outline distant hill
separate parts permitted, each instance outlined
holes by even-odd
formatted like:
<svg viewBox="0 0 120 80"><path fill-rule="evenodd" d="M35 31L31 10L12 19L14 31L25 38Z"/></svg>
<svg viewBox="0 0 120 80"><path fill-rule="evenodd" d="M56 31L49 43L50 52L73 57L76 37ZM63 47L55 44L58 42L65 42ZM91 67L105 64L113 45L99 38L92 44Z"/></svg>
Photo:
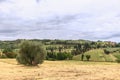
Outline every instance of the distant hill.
<svg viewBox="0 0 120 80"><path fill-rule="evenodd" d="M89 51L88 51L84 53L84 61L86 61L86 59L85 55L90 55L91 56L90 61L104 61L109 62L116 61L117 57L120 56L120 52L114 52L109 54L105 54L104 50L102 49L94 49ZM81 60L81 54L77 55L72 58L75 60Z"/></svg>

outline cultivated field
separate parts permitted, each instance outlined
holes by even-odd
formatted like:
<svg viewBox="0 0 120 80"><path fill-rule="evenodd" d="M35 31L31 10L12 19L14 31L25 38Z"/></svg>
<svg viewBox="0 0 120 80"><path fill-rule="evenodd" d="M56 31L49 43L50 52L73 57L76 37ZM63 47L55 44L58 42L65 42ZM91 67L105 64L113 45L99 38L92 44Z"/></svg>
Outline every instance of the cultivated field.
<svg viewBox="0 0 120 80"><path fill-rule="evenodd" d="M114 63L98 62L89 62L73 61L46 61L41 65L38 66L40 67L26 67L22 65L18 65L16 61L13 59L0 59L0 80L120 80L120 64Z"/></svg>

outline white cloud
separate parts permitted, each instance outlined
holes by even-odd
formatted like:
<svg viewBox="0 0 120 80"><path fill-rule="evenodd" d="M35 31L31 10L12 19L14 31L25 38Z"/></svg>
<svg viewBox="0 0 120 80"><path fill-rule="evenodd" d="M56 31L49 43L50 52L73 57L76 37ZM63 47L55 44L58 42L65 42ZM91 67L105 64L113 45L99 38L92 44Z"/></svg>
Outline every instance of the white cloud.
<svg viewBox="0 0 120 80"><path fill-rule="evenodd" d="M81 39L79 38L94 40L99 39L104 40L118 40L119 35L116 36L116 34L120 33L120 8L120 1L118 0L42 0L38 1L34 0L6 0L1 2L0 3L0 21L1 19L0 26L0 30L4 30L2 31L3 36L2 34L3 37L5 33L8 34L4 31L14 30L12 31L17 30L16 35L17 36L14 35L13 39L18 38L53 38L72 39ZM63 37L63 33L65 34ZM8 37L5 38L8 39ZM11 36L13 35L12 33ZM28 35L31 34L30 36Z"/></svg>

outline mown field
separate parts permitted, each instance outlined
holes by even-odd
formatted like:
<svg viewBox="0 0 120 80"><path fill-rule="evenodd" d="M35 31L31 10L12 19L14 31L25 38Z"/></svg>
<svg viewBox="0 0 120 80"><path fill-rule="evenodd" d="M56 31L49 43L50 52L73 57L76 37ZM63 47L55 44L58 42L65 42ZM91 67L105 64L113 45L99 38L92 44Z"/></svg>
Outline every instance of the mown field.
<svg viewBox="0 0 120 80"><path fill-rule="evenodd" d="M0 59L0 80L120 80L120 64L116 63L106 62L87 62L68 60L70 61L46 61L41 65L40 65L37 67L28 67L21 65L17 64L16 60L14 59Z"/></svg>

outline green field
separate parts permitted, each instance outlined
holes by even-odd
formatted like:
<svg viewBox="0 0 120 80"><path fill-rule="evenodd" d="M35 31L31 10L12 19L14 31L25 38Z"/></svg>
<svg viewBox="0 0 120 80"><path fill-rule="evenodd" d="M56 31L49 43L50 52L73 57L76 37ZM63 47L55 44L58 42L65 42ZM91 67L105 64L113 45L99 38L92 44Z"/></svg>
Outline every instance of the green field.
<svg viewBox="0 0 120 80"><path fill-rule="evenodd" d="M112 62L116 61L118 55L119 57L120 55L119 51L118 53L114 52L116 53L105 54L103 49L94 49L92 50L91 50L87 52L84 53L84 55L91 55L90 61L101 61ZM81 60L81 53L80 55L74 56L73 59L76 60ZM84 57L85 62L86 61L86 57Z"/></svg>

